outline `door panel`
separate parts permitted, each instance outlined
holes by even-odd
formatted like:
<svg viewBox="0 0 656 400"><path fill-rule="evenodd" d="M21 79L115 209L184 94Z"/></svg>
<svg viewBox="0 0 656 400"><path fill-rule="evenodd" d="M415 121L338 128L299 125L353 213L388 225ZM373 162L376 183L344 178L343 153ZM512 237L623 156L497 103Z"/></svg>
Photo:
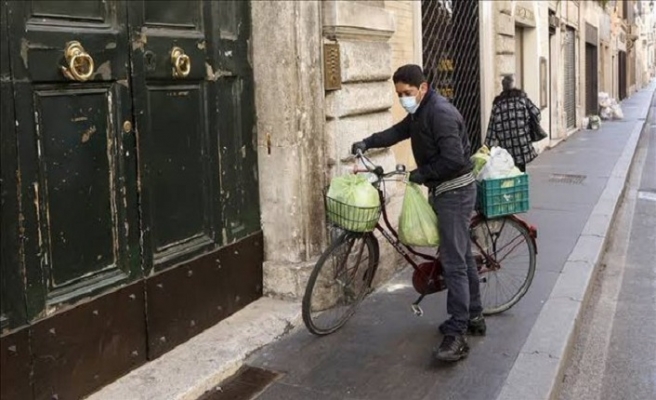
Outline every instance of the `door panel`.
<svg viewBox="0 0 656 400"><path fill-rule="evenodd" d="M20 162L22 209L25 237L24 246L28 309L31 318L43 316L64 302L74 302L105 289L140 276L138 251L139 235L136 214L127 208L136 206L136 189L129 184L135 182L135 152L131 129L131 98L128 86L128 44L125 26L125 3L118 1L35 1L13 3L9 24L12 53L21 56L11 58L18 125L18 149ZM77 48L70 45L74 41L80 42Z"/></svg>
<svg viewBox="0 0 656 400"><path fill-rule="evenodd" d="M30 333L31 345L34 353L33 370L33 388L35 400L68 399L80 399L117 379L128 371L146 362L146 352L144 308L144 294L142 282L136 282L99 297L93 301L83 303L52 318L43 319L31 326Z"/></svg>
<svg viewBox="0 0 656 400"><path fill-rule="evenodd" d="M627 59L626 52L622 51L618 51L618 82L619 100L624 100L627 96Z"/></svg>
<svg viewBox="0 0 656 400"><path fill-rule="evenodd" d="M147 26L154 27L159 26L159 27L176 29L187 28L200 32L202 29L202 1L196 0L189 1L171 0L157 0L155 1L146 1L143 3L144 11L144 21Z"/></svg>
<svg viewBox="0 0 656 400"><path fill-rule="evenodd" d="M187 2L173 1L135 1L128 3L134 74L133 81L134 104L139 141L141 184L141 204L144 232L144 267L147 272L152 268L159 269L188 260L214 248L216 244L217 197L215 192L218 180L216 161L218 151L213 137L214 123L208 116L208 109L212 110L209 83L206 79L206 58L205 19L210 2L192 1Z"/></svg>
<svg viewBox="0 0 656 400"><path fill-rule="evenodd" d="M59 18L66 20L70 18L74 18L79 20L96 21L103 21L107 13L106 3L103 1L80 1L73 3L69 1L37 0L31 0L31 13L33 17L50 18L56 19Z"/></svg>
<svg viewBox="0 0 656 400"><path fill-rule="evenodd" d="M48 237L43 242L48 242L50 274L49 279L51 290L68 284L89 273L96 273L106 269L116 269L118 260L114 244L117 240L116 199L113 195L115 183L111 171L116 161L110 117L113 112L111 105L113 95L110 88L80 88L64 90L58 87L35 91L35 113L39 116L36 124L40 138L39 148L43 186L39 194L44 206L42 232Z"/></svg>
<svg viewBox="0 0 656 400"><path fill-rule="evenodd" d="M217 100L217 120L219 135L221 179L222 228L225 243L231 243L260 230L259 195L257 160L257 133L255 129L255 114L253 77L250 59L250 3L233 0L228 1L212 2L213 14L219 22L218 28L212 29L214 75L217 82L216 92Z"/></svg>
<svg viewBox="0 0 656 400"><path fill-rule="evenodd" d="M208 174L203 156L208 150L204 144L206 133L204 109L205 94L203 85L176 85L172 86L148 86L148 104L152 110L175 110L175 114L158 112L149 114L149 131L153 138L149 152L149 166L152 173L148 182L149 201L153 234L152 241L157 256L168 249L186 241L203 241L210 244L212 234L209 217L207 186L212 184L204 179ZM179 210L182 204L187 210Z"/></svg>
<svg viewBox="0 0 656 400"><path fill-rule="evenodd" d="M29 78L34 82L54 82L69 81L64 74L67 64L62 52L69 41L78 41L93 61L94 66L91 79L92 81L125 79L128 58L126 36L124 27L125 9L123 2L115 1L27 1L12 5L13 14L11 23L14 28L23 30L15 31L14 54L21 55L13 60L15 74L17 78Z"/></svg>
<svg viewBox="0 0 656 400"><path fill-rule="evenodd" d="M590 44L586 44L586 115L589 116L598 114L598 74L599 72L597 58L598 60L597 51L597 47Z"/></svg>

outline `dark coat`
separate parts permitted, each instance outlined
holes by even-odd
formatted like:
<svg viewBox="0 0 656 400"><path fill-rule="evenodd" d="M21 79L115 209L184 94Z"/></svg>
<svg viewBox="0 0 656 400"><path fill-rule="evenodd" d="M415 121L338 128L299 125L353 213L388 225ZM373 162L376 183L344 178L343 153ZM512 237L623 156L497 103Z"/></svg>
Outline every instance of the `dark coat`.
<svg viewBox="0 0 656 400"><path fill-rule="evenodd" d="M470 144L463 118L459 112L448 100L431 89L427 93L416 112L408 115L401 121L389 129L375 134L365 139L366 148L376 148L389 147L405 139L410 139L414 157L419 171L426 181L426 186L434 187L444 182L454 179L472 171L473 167L470 158Z"/></svg>
<svg viewBox="0 0 656 400"><path fill-rule="evenodd" d="M503 92L495 98L489 122L485 143L488 147L497 146L504 148L511 154L516 165L525 165L538 156L532 144L530 133L532 128L531 117L538 125L541 117L539 108L533 104L523 91L516 89Z"/></svg>

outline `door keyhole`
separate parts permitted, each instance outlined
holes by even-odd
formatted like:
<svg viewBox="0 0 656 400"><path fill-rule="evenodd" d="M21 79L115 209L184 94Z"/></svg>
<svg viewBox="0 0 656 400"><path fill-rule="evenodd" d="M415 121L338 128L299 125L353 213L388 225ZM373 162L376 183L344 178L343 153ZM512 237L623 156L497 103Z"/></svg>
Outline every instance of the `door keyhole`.
<svg viewBox="0 0 656 400"><path fill-rule="evenodd" d="M147 51L144 53L144 57L145 69L148 71L154 71L156 68L156 58L155 54L151 51Z"/></svg>

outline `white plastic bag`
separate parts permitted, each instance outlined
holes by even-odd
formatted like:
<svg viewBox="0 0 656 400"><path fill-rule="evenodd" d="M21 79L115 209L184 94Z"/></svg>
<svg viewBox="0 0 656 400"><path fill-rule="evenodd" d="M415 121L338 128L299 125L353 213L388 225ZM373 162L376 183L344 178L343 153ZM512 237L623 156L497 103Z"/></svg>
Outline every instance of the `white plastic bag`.
<svg viewBox="0 0 656 400"><path fill-rule="evenodd" d="M623 119L624 117L623 112L620 105L618 104L616 104L611 107L612 111L613 119Z"/></svg>
<svg viewBox="0 0 656 400"><path fill-rule="evenodd" d="M513 176L516 174L514 160L508 151L495 145L490 151L490 158L485 165L476 178L477 180L481 181L487 179L492 179L503 178Z"/></svg>
<svg viewBox="0 0 656 400"><path fill-rule="evenodd" d="M582 120L582 125L584 128L585 129L589 129L590 121L589 117L583 117Z"/></svg>

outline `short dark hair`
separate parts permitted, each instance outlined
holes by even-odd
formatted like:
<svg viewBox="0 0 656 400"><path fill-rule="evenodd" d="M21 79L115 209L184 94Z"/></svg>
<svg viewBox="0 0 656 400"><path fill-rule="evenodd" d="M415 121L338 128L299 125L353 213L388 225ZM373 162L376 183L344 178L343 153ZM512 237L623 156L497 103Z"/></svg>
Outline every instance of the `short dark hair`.
<svg viewBox="0 0 656 400"><path fill-rule="evenodd" d="M417 65L411 64L407 64L397 69L393 76L393 80L394 84L401 82L418 88L422 83L427 82L426 78L421 68Z"/></svg>

